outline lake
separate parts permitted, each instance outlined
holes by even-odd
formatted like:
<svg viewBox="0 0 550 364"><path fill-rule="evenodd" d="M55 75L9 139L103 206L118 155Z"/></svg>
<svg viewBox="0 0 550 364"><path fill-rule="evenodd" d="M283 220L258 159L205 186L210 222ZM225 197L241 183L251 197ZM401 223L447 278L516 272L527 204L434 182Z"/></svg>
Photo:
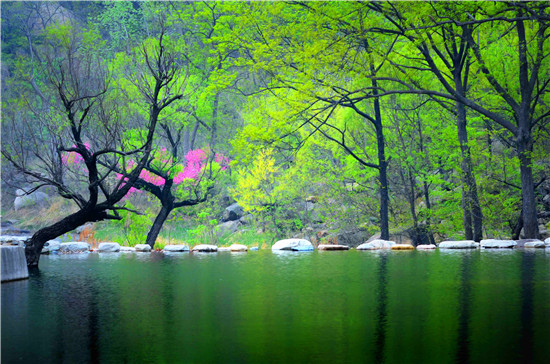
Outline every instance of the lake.
<svg viewBox="0 0 550 364"><path fill-rule="evenodd" d="M30 280L2 283L2 363L377 363L548 363L550 359L550 248L533 251L514 250L490 251L359 251L295 253L250 252L246 253L182 254L177 255L116 253L45 256L41 258L39 272L32 272Z"/></svg>

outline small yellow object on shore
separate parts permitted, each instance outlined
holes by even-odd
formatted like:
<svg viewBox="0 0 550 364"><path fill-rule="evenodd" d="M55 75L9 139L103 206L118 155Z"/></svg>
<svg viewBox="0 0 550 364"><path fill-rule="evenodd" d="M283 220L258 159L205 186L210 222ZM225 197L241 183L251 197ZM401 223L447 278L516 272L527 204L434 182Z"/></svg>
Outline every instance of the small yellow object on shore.
<svg viewBox="0 0 550 364"><path fill-rule="evenodd" d="M391 245L391 250L413 250L415 249L414 246L413 246L409 244L396 244L392 246Z"/></svg>

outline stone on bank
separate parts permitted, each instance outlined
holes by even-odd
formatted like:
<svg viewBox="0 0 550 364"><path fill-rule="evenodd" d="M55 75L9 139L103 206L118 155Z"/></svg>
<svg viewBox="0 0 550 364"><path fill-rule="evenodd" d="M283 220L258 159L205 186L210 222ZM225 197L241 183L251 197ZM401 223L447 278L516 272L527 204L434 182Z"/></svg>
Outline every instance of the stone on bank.
<svg viewBox="0 0 550 364"><path fill-rule="evenodd" d="M100 252L119 252L121 248L120 244L119 244L115 242L103 242L99 244L97 251Z"/></svg>
<svg viewBox="0 0 550 364"><path fill-rule="evenodd" d="M248 251L248 247L242 244L233 244L229 247L231 252L246 252Z"/></svg>
<svg viewBox="0 0 550 364"><path fill-rule="evenodd" d="M192 251L195 252L216 252L218 251L218 247L214 245L204 244L200 244L193 247Z"/></svg>
<svg viewBox="0 0 550 364"><path fill-rule="evenodd" d="M135 245L135 251L138 252L150 252L151 250L151 246L147 244L139 244Z"/></svg>
<svg viewBox="0 0 550 364"><path fill-rule="evenodd" d="M440 249L476 249L479 247L479 243L475 243L477 242L470 240L466 240L464 241L445 241L440 243L439 246Z"/></svg>
<svg viewBox="0 0 550 364"><path fill-rule="evenodd" d="M186 245L167 245L164 247L164 251L167 252L189 252L189 247Z"/></svg>
<svg viewBox="0 0 550 364"><path fill-rule="evenodd" d="M345 245L331 244L320 244L322 245L318 245L318 250L323 251L333 251L348 250L351 248L350 247Z"/></svg>
<svg viewBox="0 0 550 364"><path fill-rule="evenodd" d="M90 246L88 243L82 242L69 242L65 243L61 243L60 245L59 252L68 254L75 253L82 253L87 252L90 250Z"/></svg>
<svg viewBox="0 0 550 364"><path fill-rule="evenodd" d="M386 249L390 249L393 247L392 246L396 245L396 242L392 241L384 240L380 239L376 239L369 242L364 243L356 247L357 250L371 250Z"/></svg>
<svg viewBox="0 0 550 364"><path fill-rule="evenodd" d="M314 249L313 245L308 240L302 239L285 239L276 242L272 247L272 251L313 251Z"/></svg>
<svg viewBox="0 0 550 364"><path fill-rule="evenodd" d="M486 239L485 240L481 240L480 245L480 247L485 249L496 248L512 248L516 247L517 243L515 241L511 240Z"/></svg>

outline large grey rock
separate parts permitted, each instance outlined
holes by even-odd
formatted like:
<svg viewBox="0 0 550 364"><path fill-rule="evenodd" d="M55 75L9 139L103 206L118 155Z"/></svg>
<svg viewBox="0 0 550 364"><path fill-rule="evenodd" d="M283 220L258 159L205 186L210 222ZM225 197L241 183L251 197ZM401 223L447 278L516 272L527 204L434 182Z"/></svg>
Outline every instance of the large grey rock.
<svg viewBox="0 0 550 364"><path fill-rule="evenodd" d="M249 225L253 223L254 222L254 218L252 214L248 214L243 216L239 219L239 222L244 225Z"/></svg>
<svg viewBox="0 0 550 364"><path fill-rule="evenodd" d="M513 240L508 240L488 239L484 239L486 240L481 240L480 245L481 248L489 249L490 248L513 248L518 244Z"/></svg>
<svg viewBox="0 0 550 364"><path fill-rule="evenodd" d="M15 246L1 246L0 248L1 281L3 282L27 278L29 277L28 270L26 262L25 254L25 250L23 247Z"/></svg>
<svg viewBox="0 0 550 364"><path fill-rule="evenodd" d="M550 238L548 238L544 240L544 242L546 246L546 247L550 247Z"/></svg>
<svg viewBox="0 0 550 364"><path fill-rule="evenodd" d="M218 247L214 245L204 244L200 244L193 247L192 251L195 252L216 252L218 251Z"/></svg>
<svg viewBox="0 0 550 364"><path fill-rule="evenodd" d="M42 250L41 254L48 254L52 252L56 252L59 251L61 244L61 242L56 240L51 240L47 242L46 242Z"/></svg>
<svg viewBox="0 0 550 364"><path fill-rule="evenodd" d="M119 252L121 247L120 244L119 244L115 242L103 242L99 244L98 248L98 252Z"/></svg>
<svg viewBox="0 0 550 364"><path fill-rule="evenodd" d="M164 247L164 251L167 252L189 252L190 248L186 245L167 245Z"/></svg>
<svg viewBox="0 0 550 364"><path fill-rule="evenodd" d="M18 211L24 208L31 207L36 205L42 207L46 207L48 200L48 196L46 193L38 191L32 193L27 196L24 191L20 190L16 191L17 196L14 201L14 210Z"/></svg>
<svg viewBox="0 0 550 364"><path fill-rule="evenodd" d="M139 244L135 245L135 251L138 252L150 252L151 250L151 246L147 244Z"/></svg>
<svg viewBox="0 0 550 364"><path fill-rule="evenodd" d="M80 253L87 252L90 250L90 246L88 243L82 242L68 242L66 243L61 243L60 245L59 252L62 253Z"/></svg>
<svg viewBox="0 0 550 364"><path fill-rule="evenodd" d="M466 240L464 241L445 241L440 243L439 246L440 249L476 249L479 247L479 243L475 243L477 242L470 240Z"/></svg>
<svg viewBox="0 0 550 364"><path fill-rule="evenodd" d="M123 246L120 247L120 252L134 252L137 250L133 247Z"/></svg>
<svg viewBox="0 0 550 364"><path fill-rule="evenodd" d="M313 245L308 240L302 239L285 239L276 242L272 247L272 251L276 251L280 250L285 251L313 251L314 249Z"/></svg>
<svg viewBox="0 0 550 364"><path fill-rule="evenodd" d="M223 213L222 221L226 222L229 221L234 221L239 219L243 216L243 212L244 212L243 208L236 203L234 203L226 208Z"/></svg>
<svg viewBox="0 0 550 364"><path fill-rule="evenodd" d="M393 241L389 241L380 239L376 239L369 242L364 243L356 247L357 250L370 250L387 249L391 249L396 243Z"/></svg>

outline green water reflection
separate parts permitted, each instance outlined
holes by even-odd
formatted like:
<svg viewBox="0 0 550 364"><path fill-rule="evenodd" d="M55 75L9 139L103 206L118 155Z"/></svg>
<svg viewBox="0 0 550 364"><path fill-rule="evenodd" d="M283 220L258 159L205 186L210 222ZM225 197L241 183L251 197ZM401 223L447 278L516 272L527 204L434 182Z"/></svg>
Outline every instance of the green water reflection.
<svg viewBox="0 0 550 364"><path fill-rule="evenodd" d="M509 251L402 252L321 252L276 254L266 251L238 254L222 253L210 255L99 254L42 257L40 271L29 280L2 284L2 363L94 362L109 363L210 363L300 363L304 362L395 363L547 363L550 355L550 251Z"/></svg>

